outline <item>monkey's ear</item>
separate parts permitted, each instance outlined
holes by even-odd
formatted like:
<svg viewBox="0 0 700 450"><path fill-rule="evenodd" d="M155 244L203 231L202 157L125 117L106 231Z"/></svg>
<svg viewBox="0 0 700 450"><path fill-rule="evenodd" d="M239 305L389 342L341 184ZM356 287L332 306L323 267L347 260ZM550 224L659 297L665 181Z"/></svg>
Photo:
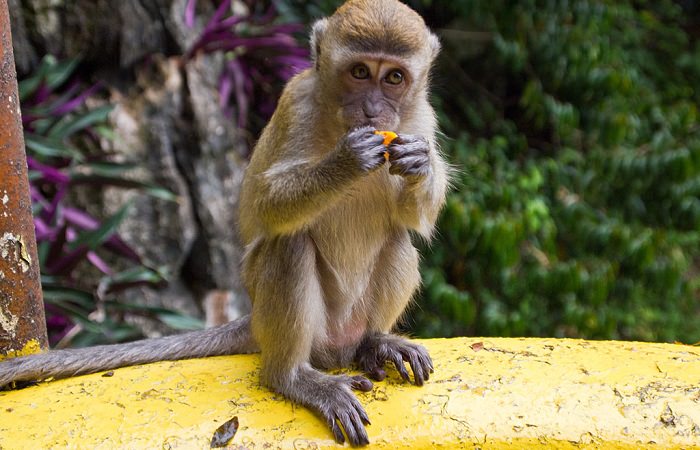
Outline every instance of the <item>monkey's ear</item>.
<svg viewBox="0 0 700 450"><path fill-rule="evenodd" d="M328 25L328 19L324 18L317 21L313 24L310 38L310 42L311 58L314 65L318 69L319 60L321 51L321 41L326 30Z"/></svg>
<svg viewBox="0 0 700 450"><path fill-rule="evenodd" d="M439 40L437 36L429 31L428 41L431 51L431 60L435 59L439 53L441 49L441 45Z"/></svg>

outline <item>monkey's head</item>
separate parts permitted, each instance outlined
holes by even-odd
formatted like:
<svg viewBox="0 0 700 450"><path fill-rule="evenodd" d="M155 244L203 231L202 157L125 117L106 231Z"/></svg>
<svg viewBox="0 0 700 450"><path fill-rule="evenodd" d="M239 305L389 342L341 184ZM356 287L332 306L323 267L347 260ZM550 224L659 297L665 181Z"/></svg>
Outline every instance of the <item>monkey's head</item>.
<svg viewBox="0 0 700 450"><path fill-rule="evenodd" d="M312 30L311 43L313 61L321 85L323 100L329 103L345 128L367 125L386 130L398 129L402 119L412 115L417 102L425 98L430 67L440 48L438 38L430 32L422 19L416 12L397 0L349 0L330 17L316 22Z"/></svg>

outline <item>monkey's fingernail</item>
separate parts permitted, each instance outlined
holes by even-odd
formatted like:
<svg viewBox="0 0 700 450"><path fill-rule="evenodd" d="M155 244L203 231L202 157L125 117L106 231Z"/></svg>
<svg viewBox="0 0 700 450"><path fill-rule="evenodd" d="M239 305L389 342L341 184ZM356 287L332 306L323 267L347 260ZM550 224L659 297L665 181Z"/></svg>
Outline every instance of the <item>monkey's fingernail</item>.
<svg viewBox="0 0 700 450"><path fill-rule="evenodd" d="M371 425L371 421L370 421L368 416L367 416L366 412L362 411L360 412L361 416L361 419L365 425Z"/></svg>
<svg viewBox="0 0 700 450"><path fill-rule="evenodd" d="M376 131L373 133L384 136L383 146L388 146L392 141L398 137L398 136L395 132L391 131ZM388 155L389 154L385 153L385 156L388 160Z"/></svg>
<svg viewBox="0 0 700 450"><path fill-rule="evenodd" d="M385 161L389 161L389 153L390 152L386 151L383 153L385 160Z"/></svg>

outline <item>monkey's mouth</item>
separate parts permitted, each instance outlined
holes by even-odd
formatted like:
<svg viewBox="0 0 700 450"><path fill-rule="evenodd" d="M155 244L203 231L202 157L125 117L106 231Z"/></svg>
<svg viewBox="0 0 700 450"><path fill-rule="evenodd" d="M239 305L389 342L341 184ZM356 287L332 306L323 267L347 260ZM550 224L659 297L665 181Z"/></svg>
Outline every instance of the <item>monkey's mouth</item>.
<svg viewBox="0 0 700 450"><path fill-rule="evenodd" d="M358 126L368 126L378 130L388 129L392 127L387 123L387 121L379 119L364 119L358 123Z"/></svg>

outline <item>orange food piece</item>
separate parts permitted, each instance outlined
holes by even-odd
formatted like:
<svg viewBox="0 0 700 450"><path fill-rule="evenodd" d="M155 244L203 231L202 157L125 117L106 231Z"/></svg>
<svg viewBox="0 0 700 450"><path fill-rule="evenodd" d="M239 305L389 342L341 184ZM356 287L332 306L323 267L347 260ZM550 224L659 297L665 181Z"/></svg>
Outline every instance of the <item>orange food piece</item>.
<svg viewBox="0 0 700 450"><path fill-rule="evenodd" d="M392 131L375 131L375 135L376 134L384 136L384 140L383 145L388 146L392 141L398 137L396 133Z"/></svg>
<svg viewBox="0 0 700 450"><path fill-rule="evenodd" d="M373 133L384 136L383 146L388 146L396 137L397 139L397 135L395 132L391 131L376 131ZM389 160L389 152L385 150L384 155L384 156L387 161Z"/></svg>

